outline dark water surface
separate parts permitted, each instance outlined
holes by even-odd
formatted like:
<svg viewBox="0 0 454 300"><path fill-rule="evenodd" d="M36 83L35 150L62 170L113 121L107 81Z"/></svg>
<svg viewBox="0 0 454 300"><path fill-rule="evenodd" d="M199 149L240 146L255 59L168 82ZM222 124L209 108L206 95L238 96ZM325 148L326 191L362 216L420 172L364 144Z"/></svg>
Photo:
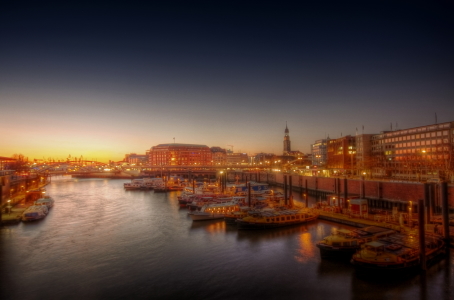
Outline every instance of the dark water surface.
<svg viewBox="0 0 454 300"><path fill-rule="evenodd" d="M127 180L89 179L75 179L60 177L52 181L46 190L57 202L45 220L1 228L1 299L120 299L135 298L158 299L441 299L454 299L454 261L453 257L430 268L425 276L418 274L405 278L365 278L346 262L321 260L315 242L329 234L333 228L351 228L346 226L320 220L307 225L264 231L239 231L221 221L213 221L193 223L187 215L187 210L178 207L177 192L156 194L152 191L124 191L123 184Z"/></svg>

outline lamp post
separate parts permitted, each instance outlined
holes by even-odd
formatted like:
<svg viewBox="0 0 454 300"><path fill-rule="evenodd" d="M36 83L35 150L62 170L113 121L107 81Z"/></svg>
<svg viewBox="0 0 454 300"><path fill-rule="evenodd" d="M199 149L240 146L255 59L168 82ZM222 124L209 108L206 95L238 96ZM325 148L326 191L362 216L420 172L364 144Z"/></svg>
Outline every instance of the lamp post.
<svg viewBox="0 0 454 300"><path fill-rule="evenodd" d="M412 221L411 217L412 209L412 201L409 201L409 205L408 209L409 213L407 214L409 214L408 221L408 225L411 229L412 225Z"/></svg>

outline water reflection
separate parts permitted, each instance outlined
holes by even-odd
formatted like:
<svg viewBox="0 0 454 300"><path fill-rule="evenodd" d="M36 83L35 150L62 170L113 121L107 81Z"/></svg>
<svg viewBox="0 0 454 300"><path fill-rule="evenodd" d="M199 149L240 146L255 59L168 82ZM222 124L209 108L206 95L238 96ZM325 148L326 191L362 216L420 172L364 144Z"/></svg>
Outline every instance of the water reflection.
<svg viewBox="0 0 454 300"><path fill-rule="evenodd" d="M192 223L190 227L191 230L198 230L202 229L206 232L212 234L225 232L226 230L226 225L223 219L215 220L207 220L205 221L193 222L189 217L188 222L192 222Z"/></svg>
<svg viewBox="0 0 454 300"><path fill-rule="evenodd" d="M306 232L299 235L300 247L296 256L295 257L296 261L300 263L304 263L310 260L316 259L315 258L317 253L315 252L319 249L314 245L312 237L310 232Z"/></svg>
<svg viewBox="0 0 454 300"><path fill-rule="evenodd" d="M428 270L424 278L417 274L410 278L388 279L373 279L362 276L347 262L321 260L315 244L335 228L352 228L321 220L307 224L270 230L237 230L236 226L226 225L224 221L192 222L186 210L179 207L175 193L155 193L151 191L125 191L122 184L128 180L84 179L67 179L53 180L47 191L57 202L48 217L39 222L26 223L1 228L0 259L0 281L2 285L2 299L39 299L43 298L62 299L68 298L109 299L143 298L150 299L312 299L440 299L444 300L453 299L453 259L437 264Z"/></svg>

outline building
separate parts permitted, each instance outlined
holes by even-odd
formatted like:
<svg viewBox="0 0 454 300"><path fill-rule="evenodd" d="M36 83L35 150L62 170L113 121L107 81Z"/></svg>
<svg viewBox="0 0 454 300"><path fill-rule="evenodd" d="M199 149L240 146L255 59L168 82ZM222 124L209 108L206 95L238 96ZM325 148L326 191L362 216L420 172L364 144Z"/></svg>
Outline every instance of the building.
<svg viewBox="0 0 454 300"><path fill-rule="evenodd" d="M322 167L326 165L327 159L327 142L329 138L328 139L324 139L316 140L314 144L311 145L311 149L312 163L313 166Z"/></svg>
<svg viewBox="0 0 454 300"><path fill-rule="evenodd" d="M207 166L212 165L212 154L211 150L208 146L204 145L190 144L184 144L172 143L170 144L160 144L151 148L149 152L149 161L150 165L155 166L166 165L180 165L178 166L190 165L194 166L195 165Z"/></svg>
<svg viewBox="0 0 454 300"><path fill-rule="evenodd" d="M370 175L373 163L372 154L372 140L373 134L362 134L355 137L356 141L356 164L355 168L357 169L357 174Z"/></svg>
<svg viewBox="0 0 454 300"><path fill-rule="evenodd" d="M227 161L225 162L229 165L246 165L249 163L249 159L247 153L227 153L227 157L226 155Z"/></svg>
<svg viewBox="0 0 454 300"><path fill-rule="evenodd" d="M284 138L283 145L283 155L286 156L287 156L290 151L291 153L291 143L289 135L289 130L286 123L286 125Z"/></svg>
<svg viewBox="0 0 454 300"><path fill-rule="evenodd" d="M227 154L226 149L225 149L218 147L212 147L210 148L212 156L212 161L213 165L225 165L227 161Z"/></svg>
<svg viewBox="0 0 454 300"><path fill-rule="evenodd" d="M356 154L356 150L355 137L349 135L336 139L329 139L327 142L327 162L326 167L332 170L334 174L338 174L347 175L347 174L354 175L355 171Z"/></svg>
<svg viewBox="0 0 454 300"><path fill-rule="evenodd" d="M270 166L275 159L276 157L277 156L273 153L266 153L260 152L262 153L257 153L254 155L253 162L254 163L258 165L266 166Z"/></svg>
<svg viewBox="0 0 454 300"><path fill-rule="evenodd" d="M371 144L373 160L372 174L375 176L390 176L413 180L425 180L433 178L452 181L454 165L453 161L454 129L454 122L445 122L447 123L436 124L395 131L382 132L371 137Z"/></svg>
<svg viewBox="0 0 454 300"><path fill-rule="evenodd" d="M149 154L143 154L129 153L131 154L126 154L125 157L124 161L130 164L131 165L144 165L148 163L149 159Z"/></svg>

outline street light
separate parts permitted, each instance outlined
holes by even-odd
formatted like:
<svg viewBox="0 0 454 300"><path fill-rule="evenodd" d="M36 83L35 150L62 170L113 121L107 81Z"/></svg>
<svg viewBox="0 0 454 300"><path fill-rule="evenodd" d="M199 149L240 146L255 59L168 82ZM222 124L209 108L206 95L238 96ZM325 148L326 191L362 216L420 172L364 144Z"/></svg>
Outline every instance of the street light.
<svg viewBox="0 0 454 300"><path fill-rule="evenodd" d="M411 217L412 205L412 201L409 201L409 206L408 208L409 212L409 216L408 223L409 227L412 227L412 222L410 221L412 221Z"/></svg>
<svg viewBox="0 0 454 300"><path fill-rule="evenodd" d="M11 203L10 205L11 201L12 200L7 200L7 204L8 203L6 207L8 211L8 214L12 213L11 212Z"/></svg>

